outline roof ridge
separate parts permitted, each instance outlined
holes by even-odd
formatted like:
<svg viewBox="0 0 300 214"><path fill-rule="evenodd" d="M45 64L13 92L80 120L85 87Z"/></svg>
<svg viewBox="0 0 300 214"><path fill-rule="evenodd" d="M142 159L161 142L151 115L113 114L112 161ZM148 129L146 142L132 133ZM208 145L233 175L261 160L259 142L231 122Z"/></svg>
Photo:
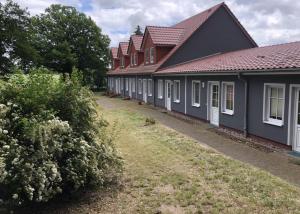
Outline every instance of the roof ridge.
<svg viewBox="0 0 300 214"><path fill-rule="evenodd" d="M147 25L146 28L149 27L161 28L165 28L176 29L186 29L181 27L165 26L157 26L151 25Z"/></svg>
<svg viewBox="0 0 300 214"><path fill-rule="evenodd" d="M296 43L300 43L300 40L296 41L294 41L283 43L274 44L261 46L259 47L255 47L258 48L262 48L269 47L278 46L291 44Z"/></svg>

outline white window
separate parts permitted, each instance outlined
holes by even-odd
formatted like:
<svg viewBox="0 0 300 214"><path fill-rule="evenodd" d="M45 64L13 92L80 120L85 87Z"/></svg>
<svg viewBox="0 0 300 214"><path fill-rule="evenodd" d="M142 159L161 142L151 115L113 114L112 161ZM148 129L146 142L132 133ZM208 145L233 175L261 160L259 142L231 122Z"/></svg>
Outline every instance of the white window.
<svg viewBox="0 0 300 214"><path fill-rule="evenodd" d="M284 121L284 114L285 94L285 84L278 84L266 83L264 86L264 97L263 122L278 126L282 126Z"/></svg>
<svg viewBox="0 0 300 214"><path fill-rule="evenodd" d="M147 47L145 50L145 64L149 64L149 50Z"/></svg>
<svg viewBox="0 0 300 214"><path fill-rule="evenodd" d="M154 47L151 47L150 50L150 63L154 63Z"/></svg>
<svg viewBox="0 0 300 214"><path fill-rule="evenodd" d="M200 81L194 81L193 79L192 84L192 106L199 107L200 107L200 89L201 91L200 85Z"/></svg>
<svg viewBox="0 0 300 214"><path fill-rule="evenodd" d="M125 80L125 86L127 92L129 87L128 79L127 77Z"/></svg>
<svg viewBox="0 0 300 214"><path fill-rule="evenodd" d="M152 79L148 79L148 96L152 96Z"/></svg>
<svg viewBox="0 0 300 214"><path fill-rule="evenodd" d="M163 98L163 80L159 79L158 82L158 98L161 99Z"/></svg>
<svg viewBox="0 0 300 214"><path fill-rule="evenodd" d="M234 113L234 82L223 82L222 85L222 111L223 113L233 115Z"/></svg>
<svg viewBox="0 0 300 214"><path fill-rule="evenodd" d="M123 55L121 58L121 68L124 68L125 66L125 59Z"/></svg>
<svg viewBox="0 0 300 214"><path fill-rule="evenodd" d="M135 92L136 90L135 78L132 78L132 82L131 80L132 85L131 88L132 88L132 92Z"/></svg>
<svg viewBox="0 0 300 214"><path fill-rule="evenodd" d="M130 65L133 66L134 64L133 60L134 56L133 54L130 54Z"/></svg>
<svg viewBox="0 0 300 214"><path fill-rule="evenodd" d="M122 91L124 88L123 78L120 79L121 83L120 81L120 87Z"/></svg>
<svg viewBox="0 0 300 214"><path fill-rule="evenodd" d="M138 82L138 94L142 94L142 79L139 79Z"/></svg>
<svg viewBox="0 0 300 214"><path fill-rule="evenodd" d="M174 80L174 87L173 94L174 102L179 103L180 101L180 80Z"/></svg>
<svg viewBox="0 0 300 214"><path fill-rule="evenodd" d="M136 52L134 55L134 65L137 65L138 58L136 57L138 57Z"/></svg>

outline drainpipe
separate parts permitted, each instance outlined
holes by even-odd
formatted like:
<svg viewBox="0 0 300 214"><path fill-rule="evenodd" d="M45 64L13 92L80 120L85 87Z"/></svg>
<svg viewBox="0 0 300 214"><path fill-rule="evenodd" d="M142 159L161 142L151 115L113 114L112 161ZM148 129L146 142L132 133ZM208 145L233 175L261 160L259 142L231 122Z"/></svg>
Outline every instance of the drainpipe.
<svg viewBox="0 0 300 214"><path fill-rule="evenodd" d="M155 108L156 106L156 92L155 88L156 90L155 83L155 79L153 75L151 75L152 81L152 82L153 96L152 94L153 98L153 104Z"/></svg>
<svg viewBox="0 0 300 214"><path fill-rule="evenodd" d="M247 137L248 135L248 84L249 86L248 81L248 80L245 76L244 77L240 71L238 74L238 79L244 82L244 127L243 129L244 137Z"/></svg>

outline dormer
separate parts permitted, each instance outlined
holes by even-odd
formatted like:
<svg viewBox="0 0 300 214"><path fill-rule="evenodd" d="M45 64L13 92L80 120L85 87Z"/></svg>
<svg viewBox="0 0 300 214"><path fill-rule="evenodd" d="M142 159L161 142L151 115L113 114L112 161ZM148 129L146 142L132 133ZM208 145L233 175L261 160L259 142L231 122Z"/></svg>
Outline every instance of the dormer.
<svg viewBox="0 0 300 214"><path fill-rule="evenodd" d="M147 26L145 30L145 33L142 42L141 46L141 50L143 50L144 54L144 63L145 65L149 65L156 64L157 63L169 53L180 41L182 35L185 29L179 28L167 27Z"/></svg>
<svg viewBox="0 0 300 214"><path fill-rule="evenodd" d="M120 60L120 68L122 69L126 68L129 64L129 57L127 53L128 48L128 44L130 43L126 42L120 42L119 45L117 56Z"/></svg>
<svg viewBox="0 0 300 214"><path fill-rule="evenodd" d="M143 35L132 35L130 38L128 49L128 52L127 52L130 58L130 67L136 67L143 63L144 57L143 51L141 51L141 45L143 37Z"/></svg>
<svg viewBox="0 0 300 214"><path fill-rule="evenodd" d="M116 47L112 47L110 52L111 56L111 69L114 70L118 68L120 64L120 61L118 57L117 58L118 48Z"/></svg>

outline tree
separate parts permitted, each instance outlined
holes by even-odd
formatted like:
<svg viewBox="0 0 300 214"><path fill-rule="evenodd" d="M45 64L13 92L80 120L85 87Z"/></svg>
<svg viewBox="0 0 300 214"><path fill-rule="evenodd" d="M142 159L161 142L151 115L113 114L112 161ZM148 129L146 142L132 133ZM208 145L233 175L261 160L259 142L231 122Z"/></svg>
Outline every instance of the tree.
<svg viewBox="0 0 300 214"><path fill-rule="evenodd" d="M108 36L103 34L101 30L92 19L84 14L79 12L73 7L58 5L52 5L44 11L46 12L32 18L32 30L34 33L33 45L38 51L41 58L38 62L38 66L43 66L61 73L71 73L73 68L74 67L81 71L84 77L85 83L90 85L94 84L94 72L103 79L109 63L109 46L110 40Z"/></svg>
<svg viewBox="0 0 300 214"><path fill-rule="evenodd" d="M143 35L141 28L138 24L136 28L136 30L134 32L135 35Z"/></svg>
<svg viewBox="0 0 300 214"><path fill-rule="evenodd" d="M6 74L12 70L12 67L17 66L27 70L27 69L36 59L38 57L36 52L30 44L31 35L30 28L30 18L29 13L25 10L20 8L18 4L15 3L10 0L8 0L4 3L0 3L0 75Z"/></svg>

